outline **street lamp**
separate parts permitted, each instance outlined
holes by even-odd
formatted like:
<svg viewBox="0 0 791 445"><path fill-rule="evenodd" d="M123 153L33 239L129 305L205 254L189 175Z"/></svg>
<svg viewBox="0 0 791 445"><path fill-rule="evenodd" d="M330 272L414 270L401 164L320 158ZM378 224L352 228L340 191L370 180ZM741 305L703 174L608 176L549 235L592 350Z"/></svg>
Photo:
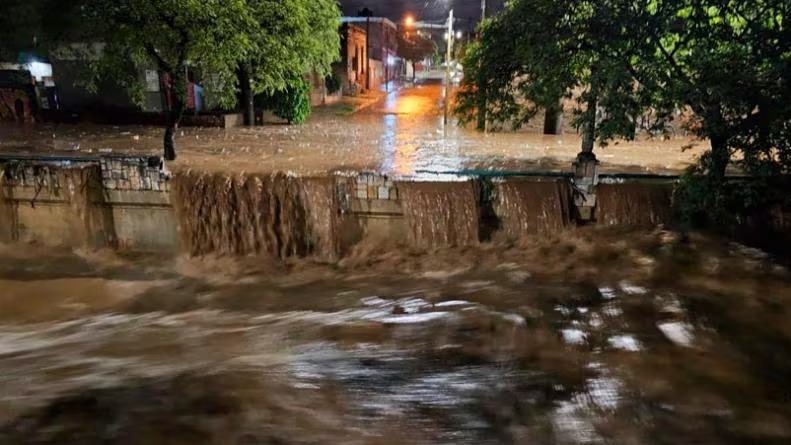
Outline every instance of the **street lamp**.
<svg viewBox="0 0 791 445"><path fill-rule="evenodd" d="M404 22L407 27L412 27L420 29L441 29L445 30L445 37L447 41L447 47L445 64L446 64L444 99L444 116L443 121L446 132L447 128L449 109L449 102L450 96L449 92L451 85L451 65L452 49L455 33L453 28L454 20L454 10L450 9L446 24L436 24L421 22L415 22L413 17L409 15L405 17ZM459 38L461 38L461 32L459 32Z"/></svg>
<svg viewBox="0 0 791 445"><path fill-rule="evenodd" d="M454 31L453 30L454 12L452 8L449 13L447 24L447 28L448 40L446 56L446 81L444 93L444 102L443 131L447 134L447 129L449 108L451 81L451 69L450 67L451 63Z"/></svg>

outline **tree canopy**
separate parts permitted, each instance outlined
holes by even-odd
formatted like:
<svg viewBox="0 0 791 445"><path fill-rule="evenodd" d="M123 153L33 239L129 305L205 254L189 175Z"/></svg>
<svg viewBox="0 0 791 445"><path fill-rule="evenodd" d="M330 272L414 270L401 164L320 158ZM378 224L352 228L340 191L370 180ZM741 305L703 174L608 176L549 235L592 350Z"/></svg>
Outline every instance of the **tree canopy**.
<svg viewBox="0 0 791 445"><path fill-rule="evenodd" d="M704 158L705 170L720 177L734 159L747 168L790 172L788 139L791 113L791 36L788 28L790 3L764 0L652 0L648 2L633 0L515 0L509 3L504 12L482 25L480 41L466 54L464 87L458 96L457 112L464 123L482 118L494 125L508 123L518 127L542 108L550 107L563 97L576 99L574 124L584 132L583 152L592 152L594 139L603 144L615 137L634 138L640 118L648 113L655 117L651 127L660 128L681 111L690 110L696 123L688 129L711 141L712 149Z"/></svg>
<svg viewBox="0 0 791 445"><path fill-rule="evenodd" d="M436 44L429 38L414 32L402 32L397 35L398 55L405 60L412 62L419 62L435 53L437 49Z"/></svg>
<svg viewBox="0 0 791 445"><path fill-rule="evenodd" d="M204 85L218 102L228 108L236 104L240 86L254 93L284 90L299 80L312 69L325 74L338 56L339 40L338 32L339 10L334 0L84 0L71 4L83 21L72 35L62 38L62 42L99 42L101 50L94 55L91 65L95 74L110 75L132 91L138 90L143 84L138 72L140 67L152 64L160 71L168 74L172 87L172 104L164 142L166 160L175 158L174 131L183 113L187 87L187 71L200 72L207 81Z"/></svg>

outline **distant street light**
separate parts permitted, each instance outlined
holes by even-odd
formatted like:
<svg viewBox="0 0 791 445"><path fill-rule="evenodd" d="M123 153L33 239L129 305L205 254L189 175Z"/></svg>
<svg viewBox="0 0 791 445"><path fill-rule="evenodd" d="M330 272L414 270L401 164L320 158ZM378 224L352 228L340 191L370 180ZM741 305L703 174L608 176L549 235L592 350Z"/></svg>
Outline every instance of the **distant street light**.
<svg viewBox="0 0 791 445"><path fill-rule="evenodd" d="M456 34L456 38L457 40L461 39L463 35L462 31L457 31Z"/></svg>
<svg viewBox="0 0 791 445"><path fill-rule="evenodd" d="M454 36L458 36L459 40L462 36L461 31L454 33L454 12L451 8L447 19L444 24L420 22L415 22L413 17L409 15L405 17L404 22L405 26L412 28L425 29L441 29L445 30L445 40L449 43L446 45L445 66L445 85L443 97L444 101L443 131L447 134L447 126L449 119L449 108L451 81L451 67L452 49L454 41Z"/></svg>

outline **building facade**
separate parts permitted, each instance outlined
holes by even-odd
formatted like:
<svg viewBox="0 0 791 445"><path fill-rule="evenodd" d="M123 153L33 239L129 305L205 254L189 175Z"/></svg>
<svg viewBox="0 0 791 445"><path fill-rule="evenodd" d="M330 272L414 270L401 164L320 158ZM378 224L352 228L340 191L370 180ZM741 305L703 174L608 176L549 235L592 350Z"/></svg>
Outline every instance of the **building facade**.
<svg viewBox="0 0 791 445"><path fill-rule="evenodd" d="M354 70L358 82L364 89L383 89L386 83L397 79L401 73L401 69L397 55L397 25L387 18L379 17L342 17L341 37L346 37L346 43L342 43L342 51L347 50L344 59L348 66L351 62L354 67L354 60L357 60L357 70ZM361 48L359 45L361 37L364 41ZM365 66L360 66L361 62Z"/></svg>
<svg viewBox="0 0 791 445"><path fill-rule="evenodd" d="M366 34L364 28L354 24L347 23L343 23L340 29L341 49L340 60L333 65L333 71L335 75L340 81L341 87L343 94L350 95L355 95L360 91L365 88L365 70L366 66L365 61L367 53L366 46Z"/></svg>

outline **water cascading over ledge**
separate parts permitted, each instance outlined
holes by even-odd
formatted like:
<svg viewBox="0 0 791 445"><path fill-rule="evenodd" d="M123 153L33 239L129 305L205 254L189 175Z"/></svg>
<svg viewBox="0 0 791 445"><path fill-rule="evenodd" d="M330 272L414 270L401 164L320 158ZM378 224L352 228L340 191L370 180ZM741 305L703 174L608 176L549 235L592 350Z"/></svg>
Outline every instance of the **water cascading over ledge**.
<svg viewBox="0 0 791 445"><path fill-rule="evenodd" d="M570 225L572 221L571 210L571 189L567 180L562 179L544 181L526 180L510 180L496 184L496 194L495 211L499 219L500 231L506 238L516 239L529 234L556 232L562 230Z"/></svg>
<svg viewBox="0 0 791 445"><path fill-rule="evenodd" d="M622 183L620 184L600 184L597 188L597 205L595 211L595 219L598 224L612 226L618 225L622 226L649 227L670 222L673 216L672 204L673 184L631 183Z"/></svg>
<svg viewBox="0 0 791 445"><path fill-rule="evenodd" d="M203 255L213 253L224 255L239 255L262 254L278 258L299 257L311 254L332 258L338 250L335 234L338 208L331 179L296 178L282 174L233 176L189 171L175 174L172 182L173 202L181 236L183 250L192 255Z"/></svg>
<svg viewBox="0 0 791 445"><path fill-rule="evenodd" d="M104 204L105 198L100 165L90 165L83 167L58 170L58 183L60 187L60 193L69 203L71 210L70 215L72 220L70 225L74 228L77 239L81 239L88 246L114 246L116 242L112 212Z"/></svg>
<svg viewBox="0 0 791 445"><path fill-rule="evenodd" d="M415 247L424 248L463 246L478 243L479 237L481 213L480 200L480 186L478 182L470 180L461 182L399 182L397 186L410 243Z"/></svg>

